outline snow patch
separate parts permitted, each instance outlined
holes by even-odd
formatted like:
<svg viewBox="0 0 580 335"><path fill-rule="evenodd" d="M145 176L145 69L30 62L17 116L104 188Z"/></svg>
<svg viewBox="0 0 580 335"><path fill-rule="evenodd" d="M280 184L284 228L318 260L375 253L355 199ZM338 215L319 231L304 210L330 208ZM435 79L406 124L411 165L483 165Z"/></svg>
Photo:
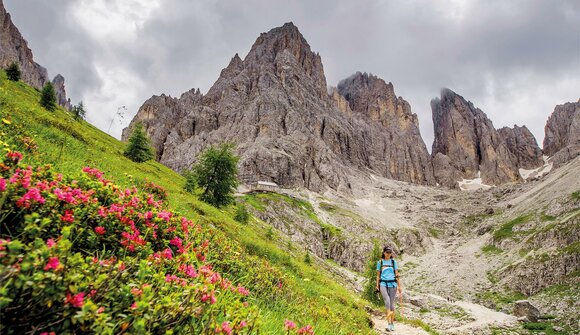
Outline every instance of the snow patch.
<svg viewBox="0 0 580 335"><path fill-rule="evenodd" d="M544 165L538 168L534 169L526 170L528 169L519 169L519 172L523 179L527 181L529 178L540 177L546 174L552 170L553 164L550 160L549 157L544 155L543 157L544 163Z"/></svg>
<svg viewBox="0 0 580 335"><path fill-rule="evenodd" d="M462 179L464 180L458 182L459 186L461 190L471 190L488 189L492 187L493 186L485 184L482 182L480 170L479 172L478 170L478 177L474 179Z"/></svg>

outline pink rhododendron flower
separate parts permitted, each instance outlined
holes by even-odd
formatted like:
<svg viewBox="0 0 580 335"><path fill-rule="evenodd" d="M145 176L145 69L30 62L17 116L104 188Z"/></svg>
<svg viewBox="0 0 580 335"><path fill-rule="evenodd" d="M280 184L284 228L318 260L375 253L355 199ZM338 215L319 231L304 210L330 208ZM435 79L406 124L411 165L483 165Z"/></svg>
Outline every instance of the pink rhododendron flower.
<svg viewBox="0 0 580 335"><path fill-rule="evenodd" d="M288 330L296 328L296 324L293 321L289 320L286 319L284 322L284 327L287 331Z"/></svg>
<svg viewBox="0 0 580 335"><path fill-rule="evenodd" d="M209 281L209 282L213 284L219 281L221 278L220 274L216 272L215 272L210 276Z"/></svg>
<svg viewBox="0 0 580 335"><path fill-rule="evenodd" d="M131 309L137 309L137 305L135 301L131 306Z"/></svg>
<svg viewBox="0 0 580 335"><path fill-rule="evenodd" d="M98 215L104 217L108 216L107 215L106 209L102 206L100 206L98 210Z"/></svg>
<svg viewBox="0 0 580 335"><path fill-rule="evenodd" d="M179 268L179 271L191 278L196 278L198 275L194 267L190 265L181 264Z"/></svg>
<svg viewBox="0 0 580 335"><path fill-rule="evenodd" d="M249 295L250 292L245 288L242 286L238 285L238 291L241 295L245 296Z"/></svg>
<svg viewBox="0 0 580 335"><path fill-rule="evenodd" d="M172 250L170 248L166 248L168 249L165 249L162 253L163 256L168 259L172 259Z"/></svg>
<svg viewBox="0 0 580 335"><path fill-rule="evenodd" d="M17 163L21 160L23 159L23 155L20 152L14 151L7 153L7 157L13 161L13 162Z"/></svg>
<svg viewBox="0 0 580 335"><path fill-rule="evenodd" d="M81 292L73 296L69 293L67 293L67 297L66 298L65 303L70 304L74 307L76 307L81 308L84 304L84 299L85 293L83 292Z"/></svg>
<svg viewBox="0 0 580 335"><path fill-rule="evenodd" d="M46 265L45 264L44 270L47 271L52 269L56 270L59 268L60 264L60 262L58 258L56 257L51 257Z"/></svg>
<svg viewBox="0 0 580 335"><path fill-rule="evenodd" d="M65 210L65 213L62 217L61 215L61 219L64 223L65 222L71 223L74 222L73 210Z"/></svg>
<svg viewBox="0 0 580 335"><path fill-rule="evenodd" d="M163 219L167 222L169 222L171 218L172 214L172 213L166 211L162 211L158 213L157 217Z"/></svg>
<svg viewBox="0 0 580 335"><path fill-rule="evenodd" d="M54 332L44 332L39 335L56 335L56 333Z"/></svg>
<svg viewBox="0 0 580 335"><path fill-rule="evenodd" d="M106 230L105 228L101 226L96 226L98 227L94 227L96 228L94 229L97 234L101 235L105 234Z"/></svg>
<svg viewBox="0 0 580 335"><path fill-rule="evenodd" d="M120 271L124 271L126 268L125 264L122 262L120 264L119 262L118 269Z"/></svg>
<svg viewBox="0 0 580 335"><path fill-rule="evenodd" d="M225 321L224 321L221 326L222 330L225 334L231 334L232 330L232 329L229 324L229 322Z"/></svg>
<svg viewBox="0 0 580 335"><path fill-rule="evenodd" d="M45 203L45 199L41 196L40 191L36 188L34 187L29 189L27 193L22 196L16 203L18 207L20 207L29 208L32 203L30 202L34 201L43 204Z"/></svg>
<svg viewBox="0 0 580 335"><path fill-rule="evenodd" d="M243 320L239 323L239 327L242 328L246 327L247 326L247 322L244 320Z"/></svg>
<svg viewBox="0 0 580 335"><path fill-rule="evenodd" d="M0 191L5 191L6 189L6 180L4 178L0 178Z"/></svg>
<svg viewBox="0 0 580 335"><path fill-rule="evenodd" d="M200 300L205 303L206 302L209 300L210 304L213 304L218 301L214 295L214 291L213 291L208 294L209 293L203 293L201 298Z"/></svg>
<svg viewBox="0 0 580 335"><path fill-rule="evenodd" d="M11 240L9 239L0 239L0 251L5 250L6 250L6 249L5 245L9 243L10 243Z"/></svg>
<svg viewBox="0 0 580 335"><path fill-rule="evenodd" d="M55 243L54 239L50 238L51 239L48 239L46 243L49 248L51 248L55 245L57 244Z"/></svg>
<svg viewBox="0 0 580 335"><path fill-rule="evenodd" d="M314 331L312 326L310 325L306 325L308 326L303 327L296 331L297 334L314 334Z"/></svg>
<svg viewBox="0 0 580 335"><path fill-rule="evenodd" d="M176 246L176 247L181 248L182 246L182 242L181 238L180 238L176 236L172 240L171 238L170 244Z"/></svg>
<svg viewBox="0 0 580 335"><path fill-rule="evenodd" d="M104 312L105 311L105 307L101 306L97 311L97 314L100 314Z"/></svg>
<svg viewBox="0 0 580 335"><path fill-rule="evenodd" d="M131 293L137 296L139 296L144 292L141 289L137 288L132 288L131 291Z"/></svg>

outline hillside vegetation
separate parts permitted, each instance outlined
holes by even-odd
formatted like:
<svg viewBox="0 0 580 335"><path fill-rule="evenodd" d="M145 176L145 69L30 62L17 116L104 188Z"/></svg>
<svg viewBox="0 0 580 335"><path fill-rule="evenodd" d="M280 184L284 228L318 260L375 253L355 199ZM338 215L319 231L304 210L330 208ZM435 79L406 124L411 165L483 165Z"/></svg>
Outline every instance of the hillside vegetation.
<svg viewBox="0 0 580 335"><path fill-rule="evenodd" d="M363 302L341 286L315 262L307 264L301 248L280 248L280 244L291 242L271 238L271 233L261 221L252 219L245 225L234 221L235 206L219 210L200 201L197 197L183 191L184 177L156 162L134 163L123 155L125 144L59 108L51 113L39 106L40 92L20 82L8 81L4 72L0 72L0 143L3 147L0 183L0 283L1 333L8 334L55 332L59 334L74 333L249 333L285 334L289 333L344 334L372 334Z"/></svg>

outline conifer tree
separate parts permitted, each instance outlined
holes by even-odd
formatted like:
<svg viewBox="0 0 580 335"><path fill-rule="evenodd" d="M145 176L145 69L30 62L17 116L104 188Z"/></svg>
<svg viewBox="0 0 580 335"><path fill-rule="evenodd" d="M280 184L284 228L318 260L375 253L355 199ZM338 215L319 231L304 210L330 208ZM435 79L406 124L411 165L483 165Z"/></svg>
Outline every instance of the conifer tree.
<svg viewBox="0 0 580 335"><path fill-rule="evenodd" d="M49 82L45 84L41 93L40 105L46 109L50 111L54 111L55 110L57 106L56 101L56 95L54 87L51 82Z"/></svg>
<svg viewBox="0 0 580 335"><path fill-rule="evenodd" d="M12 62L8 67L6 70L7 78L12 81L19 81L21 78L21 72L17 63L16 62Z"/></svg>
<svg viewBox="0 0 580 335"><path fill-rule="evenodd" d="M86 110L84 109L84 105L82 101L81 100L78 104L72 107L71 112L75 118L76 119L78 120L85 119L86 115Z"/></svg>
<svg viewBox="0 0 580 335"><path fill-rule="evenodd" d="M226 205L233 201L233 194L238 184L237 177L237 164L240 158L233 154L233 144L229 143L224 143L217 147L210 147L202 152L198 157L198 161L192 168L191 175L195 182L203 191L200 198L204 201L218 207Z"/></svg>
<svg viewBox="0 0 580 335"><path fill-rule="evenodd" d="M135 127L133 132L129 140L129 143L124 153L124 155L130 159L135 162L141 163L151 159L155 156L154 155L153 150L151 146L150 141L144 131L141 123L138 123Z"/></svg>

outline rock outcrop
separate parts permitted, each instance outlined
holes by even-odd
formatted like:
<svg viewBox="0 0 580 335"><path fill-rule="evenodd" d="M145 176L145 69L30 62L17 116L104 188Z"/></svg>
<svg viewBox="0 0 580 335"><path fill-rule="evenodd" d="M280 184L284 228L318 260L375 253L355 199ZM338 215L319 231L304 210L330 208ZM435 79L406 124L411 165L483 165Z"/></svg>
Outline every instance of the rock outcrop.
<svg viewBox="0 0 580 335"><path fill-rule="evenodd" d="M63 76L59 74L53 79L52 83L54 87L58 104L64 108L68 110L71 110L71 103L70 99L67 99L66 95L65 84L65 80Z"/></svg>
<svg viewBox="0 0 580 335"><path fill-rule="evenodd" d="M552 114L547 121L545 128L545 136L543 144L543 149L545 154L552 157L551 161L557 166L561 165L577 157L580 153L580 100L577 102L571 102L556 106Z"/></svg>
<svg viewBox="0 0 580 335"><path fill-rule="evenodd" d="M368 171L391 178L422 184L434 184L432 169L418 130L416 118L405 101L394 97L393 88L373 76L376 85L356 87L347 80L341 87L351 89L361 95L374 97L379 112L396 118L389 123L352 109L350 101L336 89L329 95L320 56L312 51L306 40L291 22L259 36L244 60L236 54L207 93L186 99L182 98L154 97L143 105L129 127L142 120L157 151L160 162L178 171L188 169L195 161L197 154L206 147L225 141L235 142L240 157L239 178L248 184L259 180L272 181L285 186L302 186L319 192L328 187L349 190L348 174L353 170ZM125 130L123 138L127 138L129 132ZM401 141L408 134L412 138ZM369 75L356 74L361 77Z"/></svg>
<svg viewBox="0 0 580 335"><path fill-rule="evenodd" d="M10 15L5 8L2 0L0 0L0 68L4 69L14 62L18 64L21 72L21 80L31 86L40 89L49 81L48 73L46 69L34 61L32 52L26 41L12 21ZM70 100L66 98L66 94L64 86L64 78L59 74L52 81L56 91L58 104L69 110L71 107Z"/></svg>
<svg viewBox="0 0 580 335"><path fill-rule="evenodd" d="M501 138L506 144L509 150L516 159L516 164L519 168L528 169L533 169L541 166L544 164L542 151L539 147L535 138L526 126L520 127L515 124L513 128L505 127L499 129L498 133Z"/></svg>
<svg viewBox="0 0 580 335"><path fill-rule="evenodd" d="M473 179L480 176L483 183L493 185L521 181L521 177L518 172L517 159L502 139L485 113L456 93L448 89L443 89L440 98L433 99L431 103L434 126L434 141L432 149L432 155L436 161L435 165L437 181L441 184L451 187L456 187L457 176L467 179ZM437 169L446 169L441 172ZM441 155L447 156L447 159Z"/></svg>
<svg viewBox="0 0 580 335"><path fill-rule="evenodd" d="M2 0L0 0L0 67L5 68L15 61L20 67L22 81L36 88L41 89L48 80L48 74L46 69L40 65L34 62L32 53L26 41L12 21L9 13L7 13Z"/></svg>

